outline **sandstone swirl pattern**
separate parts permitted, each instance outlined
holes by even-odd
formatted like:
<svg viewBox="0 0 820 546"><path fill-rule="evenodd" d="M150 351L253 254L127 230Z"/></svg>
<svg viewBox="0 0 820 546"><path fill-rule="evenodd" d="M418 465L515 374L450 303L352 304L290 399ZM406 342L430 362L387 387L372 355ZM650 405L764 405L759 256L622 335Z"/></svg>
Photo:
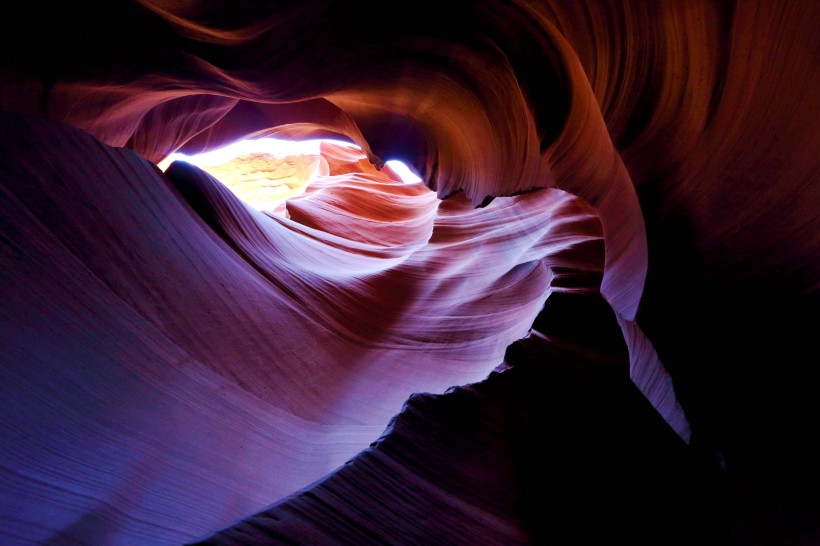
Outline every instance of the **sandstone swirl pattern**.
<svg viewBox="0 0 820 546"><path fill-rule="evenodd" d="M820 484L813 466L819 454L809 435L820 412L815 392L820 275L820 71L820 7L816 2L588 1L451 2L449 18L435 2L398 3L394 20L367 5L327 1L268 6L255 2L138 0L97 7L20 5L19 20L0 37L6 55L0 64L0 257L2 433L0 445L0 537L7 543L178 543L204 537L322 478L371 444L414 391L441 394L449 387L481 381L506 358L511 369L463 392L477 392L478 429L525 420L540 406L508 384L586 382L573 375L528 375L534 360L615 369L608 405L631 404L637 394L619 382L627 375L649 405L631 415L641 424L659 416L667 425L635 425L671 466L651 469L672 485L684 443L728 470L729 534L738 541L812 541L818 509L799 501ZM362 154L331 144L322 148L319 178L275 215L246 206L208 173L179 162L162 174L154 165L175 151L192 153L255 136L340 138L361 146ZM453 522L485 511L502 541L542 540L531 519L485 503L466 489L451 499ZM440 411L422 404L430 417L415 424L408 458L457 465L458 450L423 448L427 419L470 445L501 446L522 436L498 434L496 442L460 429L470 418L445 423ZM556 297L604 306L607 326L579 318L556 330ZM424 183L403 186L383 162L396 157L416 167ZM351 541L432 537L387 525L376 535L350 533ZM301 530L319 529L334 511L310 505ZM621 354L602 358L595 344L614 335ZM426 472L403 469L410 489ZM381 518L372 497L363 520ZM350 472L343 469L325 485L333 490ZM584 423L568 411L565 423Z"/></svg>

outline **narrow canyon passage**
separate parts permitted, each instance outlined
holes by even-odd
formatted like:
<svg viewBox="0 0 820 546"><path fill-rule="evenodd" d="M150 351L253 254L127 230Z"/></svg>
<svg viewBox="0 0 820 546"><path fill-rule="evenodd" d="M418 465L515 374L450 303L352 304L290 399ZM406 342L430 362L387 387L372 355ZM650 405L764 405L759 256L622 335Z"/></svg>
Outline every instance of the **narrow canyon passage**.
<svg viewBox="0 0 820 546"><path fill-rule="evenodd" d="M439 3L422 1L382 7L325 0L288 5L252 2L138 0L97 6L21 4L0 37L0 273L0 542L11 544L178 544L196 542L546 543L564 536L583 544L612 533L650 543L817 544L820 531L814 432L819 414L816 332L820 330L820 83L820 3L809 0L786 2L543 0L450 2L447 17ZM298 167L312 182L267 213L244 203L211 173L173 158L262 137L333 140ZM386 160L402 160L421 180L403 183ZM539 453L532 444L547 434L553 449Z"/></svg>

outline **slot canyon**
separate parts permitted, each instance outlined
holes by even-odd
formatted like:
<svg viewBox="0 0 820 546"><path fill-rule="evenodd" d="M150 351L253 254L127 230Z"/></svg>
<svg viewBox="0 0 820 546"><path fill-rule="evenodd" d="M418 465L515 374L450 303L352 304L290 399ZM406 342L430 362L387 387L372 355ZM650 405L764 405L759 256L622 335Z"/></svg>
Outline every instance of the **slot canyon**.
<svg viewBox="0 0 820 546"><path fill-rule="evenodd" d="M504 544L820 545L820 373L820 3L813 0L495 0L391 3L128 0L119 2L14 5L1 26L0 92L0 545ZM295 141L325 139L312 154L275 157L259 153L210 170L173 157L211 152L238 141L270 137ZM405 182L389 160L403 161L420 180Z"/></svg>

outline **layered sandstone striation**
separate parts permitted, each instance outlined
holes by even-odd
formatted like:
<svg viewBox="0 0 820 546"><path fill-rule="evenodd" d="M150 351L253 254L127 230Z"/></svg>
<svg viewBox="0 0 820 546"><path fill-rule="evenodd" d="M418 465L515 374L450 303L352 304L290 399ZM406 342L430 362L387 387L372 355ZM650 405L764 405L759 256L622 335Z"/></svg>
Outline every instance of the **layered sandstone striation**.
<svg viewBox="0 0 820 546"><path fill-rule="evenodd" d="M645 494L701 498L666 470L709 474L689 457L722 469L724 539L738 543L816 543L819 506L803 500L820 485L812 434L818 414L815 335L820 327L820 70L820 4L812 1L533 2L451 2L459 17L443 17L439 2L398 3L395 19L370 6L330 1L285 5L248 2L139 0L95 6L23 4L0 38L6 56L0 62L0 278L2 433L0 445L0 536L7 543L181 543L209 535L324 477L372 443L415 391L441 395L449 386L488 381L442 397L478 399L463 420L448 423L437 401L422 420L402 412L412 434L395 436L411 460L455 469L470 446L506 450L510 421L548 426L514 384L542 385L544 397L556 396L555 385L612 385L600 412L645 401L638 413L611 413L638 422L626 437L669 463L652 468L670 487ZM248 206L214 176L179 161L162 173L155 165L174 152L197 153L244 138L338 138L362 149L330 144L288 176L312 180L303 192L267 214ZM452 521L490 522L501 542L549 539L513 508L520 483L489 505L465 482L489 470L478 465L451 480L411 465L396 470L408 492L438 478L447 492L424 496L413 510L450 506ZM360 492L365 513L351 537L400 542L433 537L387 521L376 505L381 477L355 485L384 447L376 447L315 487ZM593 349L613 332L623 347L618 376L531 372L508 357L508 371L486 378L512 348L536 342L536 364L606 368ZM333 537L333 502L324 494L274 505L285 511L309 503L300 529ZM538 329L588 307L581 303L550 308L556 297L601 303L615 330L569 319L560 335ZM423 183L404 185L383 161L395 158L414 166ZM593 416L574 408L561 417L567 442L574 427L587 428ZM500 480L522 461L503 456L495 475ZM680 519L663 519L656 531L673 536ZM602 494L627 485L603 480L595 491ZM461 442L448 453L447 434ZM441 437L424 446L426 430Z"/></svg>

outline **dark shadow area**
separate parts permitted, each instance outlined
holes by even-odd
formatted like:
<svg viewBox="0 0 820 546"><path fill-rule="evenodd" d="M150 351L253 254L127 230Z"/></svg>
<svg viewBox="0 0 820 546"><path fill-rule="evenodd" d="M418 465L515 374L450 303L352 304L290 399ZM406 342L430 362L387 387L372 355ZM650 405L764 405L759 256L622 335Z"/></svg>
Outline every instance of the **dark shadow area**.
<svg viewBox="0 0 820 546"><path fill-rule="evenodd" d="M820 408L817 335L820 331L820 302L795 288L800 284L772 268L752 263L711 275L703 273L694 246L695 237L684 218L658 214L647 221L650 250L649 273L638 322L652 340L662 360L673 375L677 393L693 428L692 446L700 458L724 464L732 544L820 544L820 502L816 494L820 481L817 463L820 458L820 447L815 440ZM644 210L653 210L651 202Z"/></svg>

